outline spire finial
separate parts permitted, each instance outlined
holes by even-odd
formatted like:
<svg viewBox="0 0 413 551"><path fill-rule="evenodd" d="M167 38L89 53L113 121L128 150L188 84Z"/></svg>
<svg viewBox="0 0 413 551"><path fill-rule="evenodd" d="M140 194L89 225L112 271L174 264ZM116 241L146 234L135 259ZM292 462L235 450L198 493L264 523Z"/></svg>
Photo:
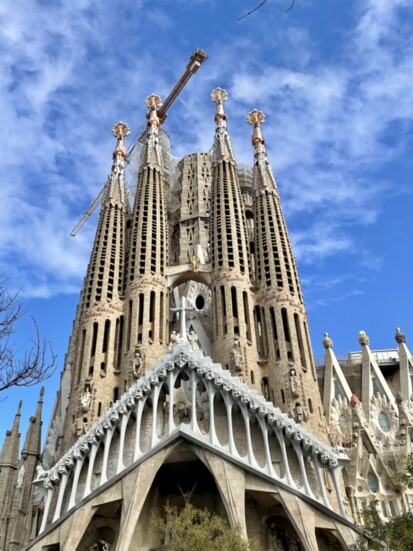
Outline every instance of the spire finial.
<svg viewBox="0 0 413 551"><path fill-rule="evenodd" d="M248 114L247 119L247 123L253 126L254 128L252 139L252 143L254 147L256 154L265 153L265 141L262 134L261 130L261 126L265 121L265 116L263 112L259 110L255 109Z"/></svg>
<svg viewBox="0 0 413 551"><path fill-rule="evenodd" d="M120 121L113 126L112 131L113 135L117 138L117 143L115 149L113 153L113 158L114 162L113 164L113 168L118 167L123 170L124 168L124 161L126 156L127 150L124 144L123 138L130 134L131 132L127 124Z"/></svg>
<svg viewBox="0 0 413 551"><path fill-rule="evenodd" d="M333 342L331 338L329 336L327 332L324 333L324 338L322 342L323 347L326 349L331 348L332 350L333 346Z"/></svg>
<svg viewBox="0 0 413 551"><path fill-rule="evenodd" d="M369 338L365 332L366 331L360 331L358 341L361 346L368 346L369 344Z"/></svg>
<svg viewBox="0 0 413 551"><path fill-rule="evenodd" d="M147 115L148 123L147 122L148 137L151 135L158 135L158 129L161 122L158 115L158 111L162 105L162 101L159 95L151 94L146 99L145 103L149 110Z"/></svg>
<svg viewBox="0 0 413 551"><path fill-rule="evenodd" d="M212 102L216 103L216 108L215 121L218 128L225 128L227 119L226 115L224 111L223 104L228 98L228 94L226 90L217 86L212 92L210 97Z"/></svg>
<svg viewBox="0 0 413 551"><path fill-rule="evenodd" d="M405 343L406 343L406 337L404 333L402 333L400 328L396 328L395 339L398 344Z"/></svg>
<svg viewBox="0 0 413 551"><path fill-rule="evenodd" d="M43 385L40 390L39 397L39 398L38 402L43 402L43 399L45 387Z"/></svg>

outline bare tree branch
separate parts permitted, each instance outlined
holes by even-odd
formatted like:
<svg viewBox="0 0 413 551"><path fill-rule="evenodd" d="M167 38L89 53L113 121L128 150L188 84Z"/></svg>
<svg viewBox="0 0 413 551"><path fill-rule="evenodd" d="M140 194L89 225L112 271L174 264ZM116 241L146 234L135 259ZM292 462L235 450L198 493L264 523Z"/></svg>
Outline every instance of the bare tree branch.
<svg viewBox="0 0 413 551"><path fill-rule="evenodd" d="M292 10L294 6L295 2L295 0L292 0L292 2L290 6L286 11L288 12Z"/></svg>
<svg viewBox="0 0 413 551"><path fill-rule="evenodd" d="M237 21L239 21L255 12L256 11L264 5L267 1L268 0L263 0L262 2L253 9L237 19Z"/></svg>
<svg viewBox="0 0 413 551"><path fill-rule="evenodd" d="M32 318L36 335L31 341L29 348L20 359L11 341L12 336L16 330L16 324L24 314L22 304L17 301L18 294L10 295L6 289L4 281L0 279L0 392L14 386L33 386L43 381L52 375L56 367L56 357L49 342L44 339L41 339L36 321Z"/></svg>
<svg viewBox="0 0 413 551"><path fill-rule="evenodd" d="M250 11L241 16L242 17L237 18L237 21L239 21L250 15L256 11L264 5L267 1L268 0L263 0L262 2ZM291 3L290 7L285 11L288 12L292 10L295 4L295 0L292 0Z"/></svg>

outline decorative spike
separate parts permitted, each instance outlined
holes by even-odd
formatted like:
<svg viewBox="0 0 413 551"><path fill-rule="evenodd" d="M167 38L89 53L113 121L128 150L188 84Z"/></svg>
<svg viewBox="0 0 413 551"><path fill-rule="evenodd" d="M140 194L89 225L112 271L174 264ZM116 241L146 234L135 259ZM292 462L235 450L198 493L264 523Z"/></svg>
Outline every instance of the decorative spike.
<svg viewBox="0 0 413 551"><path fill-rule="evenodd" d="M252 138L252 144L254 148L255 161L254 180L255 186L257 190L268 189L273 189L277 190L275 179L267 155L265 144L265 140L262 134L261 126L265 121L265 116L263 112L257 109L253 109L247 116L247 123L254 127Z"/></svg>
<svg viewBox="0 0 413 551"><path fill-rule="evenodd" d="M213 165L216 165L223 161L229 161L235 164L235 158L227 128L227 117L224 110L223 104L228 98L228 92L222 88L218 87L211 92L211 99L216 105L215 121L216 127L215 137L213 149Z"/></svg>

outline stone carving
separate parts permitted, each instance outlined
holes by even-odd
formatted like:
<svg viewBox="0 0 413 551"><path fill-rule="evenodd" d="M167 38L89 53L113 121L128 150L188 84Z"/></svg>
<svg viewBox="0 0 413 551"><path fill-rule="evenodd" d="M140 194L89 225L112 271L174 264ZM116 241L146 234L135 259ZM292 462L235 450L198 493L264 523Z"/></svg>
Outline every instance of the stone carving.
<svg viewBox="0 0 413 551"><path fill-rule="evenodd" d="M200 403L207 405L210 399L210 392L218 391L225 397L225 401L239 401L240 406L248 409L251 415L260 416L267 428L274 425L281 430L289 440L295 440L302 448L306 456L313 455L318 458L323 469L335 469L346 456L324 445L318 441L296 422L283 413L255 391L251 389L228 371L223 369L221 365L213 363L210 358L193 356L189 343L185 343L177 354L167 353L162 361L158 362L154 368L141 376L107 411L102 418L89 429L87 425L81 428L87 433L80 436L77 442L57 463L53 468L46 472L39 465L35 485L45 487L53 487L61 485L63 474L70 475L78 461L90 455L95 441L105 439L105 434L113 430L128 411L128 401L132 398L136 406L138 401L144 400L170 371L183 372L187 375L195 373L200 382L204 382L205 393L197 404L197 419ZM171 431L183 422L187 425L184 430L189 431L195 430L194 438L208 438L202 428L207 432L214 429L217 438L215 423L210 422L210 412L208 407L202 416L203 420L199 432L192 428L192 406L181 389L176 390L181 390L181 394L174 392L170 397L173 401L173 420ZM306 408L296 402L297 419L305 418ZM277 535L284 545L284 551L287 551L287 542ZM140 432L150 429L142 424ZM191 359L194 367L188 367ZM227 454L228 450L223 449L222 453ZM252 465L252 469L262 468ZM214 415L219 415L216 408ZM82 423L81 417L77 422ZM220 447L217 439L216 445ZM158 439L155 444L160 444Z"/></svg>
<svg viewBox="0 0 413 551"><path fill-rule="evenodd" d="M111 549L111 547L109 543L102 539L100 539L92 545L89 549L89 551L110 551Z"/></svg>
<svg viewBox="0 0 413 551"><path fill-rule="evenodd" d="M295 397L299 397L301 393L301 381L299 375L298 377L296 371L293 367L289 372L289 387L290 385L291 394Z"/></svg>
<svg viewBox="0 0 413 551"><path fill-rule="evenodd" d="M192 257L192 261L191 262L193 269L194 272L197 273L199 269L200 264L200 260L198 256L194 254Z"/></svg>
<svg viewBox="0 0 413 551"><path fill-rule="evenodd" d="M333 348L333 342L331 338L329 336L327 332L324 333L324 338L322 342L322 344L325 349L332 348Z"/></svg>
<svg viewBox="0 0 413 551"><path fill-rule="evenodd" d="M170 343L169 350L172 351L175 346L179 345L184 344L184 342L180 334L181 333L177 333L174 331L172 331L170 338Z"/></svg>
<svg viewBox="0 0 413 551"><path fill-rule="evenodd" d="M16 487L17 489L21 489L23 486L23 484L25 476L25 469L24 465L22 465L19 470L17 480Z"/></svg>
<svg viewBox="0 0 413 551"><path fill-rule="evenodd" d="M176 308L171 308L171 312L177 312L181 315L180 322L181 320L180 327L180 334L181 341L179 344L187 343L186 318L186 313L192 311L196 311L196 307L186 306L186 297L182 296L180 300L180 307Z"/></svg>
<svg viewBox="0 0 413 551"><path fill-rule="evenodd" d="M405 343L406 343L406 336L401 332L400 328L396 328L395 339L398 344Z"/></svg>
<svg viewBox="0 0 413 551"><path fill-rule="evenodd" d="M235 339L234 341L232 353L234 364L234 370L239 373L242 372L245 366L245 359L243 351L241 347L239 339Z"/></svg>
<svg viewBox="0 0 413 551"><path fill-rule="evenodd" d="M365 331L360 331L358 341L361 346L368 346L369 344L369 338L366 334Z"/></svg>
<svg viewBox="0 0 413 551"><path fill-rule="evenodd" d="M199 350L198 340L197 333L196 335L195 331L190 331L187 335L188 340L190 344L192 350Z"/></svg>
<svg viewBox="0 0 413 551"><path fill-rule="evenodd" d="M144 366L144 357L142 353L139 349L140 348L136 348L135 354L133 359L132 362L132 373L134 378L137 379L140 377Z"/></svg>
<svg viewBox="0 0 413 551"><path fill-rule="evenodd" d="M87 412L89 410L91 402L91 398L92 396L88 387L87 387L80 399L82 411L85 412Z"/></svg>

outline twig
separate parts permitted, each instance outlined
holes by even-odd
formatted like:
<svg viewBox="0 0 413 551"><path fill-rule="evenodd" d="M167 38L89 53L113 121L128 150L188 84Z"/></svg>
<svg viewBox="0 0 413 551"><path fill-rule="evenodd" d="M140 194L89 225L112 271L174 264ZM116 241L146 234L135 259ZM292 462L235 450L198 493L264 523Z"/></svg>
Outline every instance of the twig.
<svg viewBox="0 0 413 551"><path fill-rule="evenodd" d="M264 5L267 1L268 0L263 0L262 2L253 9L250 11L246 13L242 16L238 18L237 17L237 21L239 21L255 12L256 11Z"/></svg>
<svg viewBox="0 0 413 551"><path fill-rule="evenodd" d="M292 0L292 2L290 6L286 11L288 12L292 10L294 6L295 2L295 0Z"/></svg>

